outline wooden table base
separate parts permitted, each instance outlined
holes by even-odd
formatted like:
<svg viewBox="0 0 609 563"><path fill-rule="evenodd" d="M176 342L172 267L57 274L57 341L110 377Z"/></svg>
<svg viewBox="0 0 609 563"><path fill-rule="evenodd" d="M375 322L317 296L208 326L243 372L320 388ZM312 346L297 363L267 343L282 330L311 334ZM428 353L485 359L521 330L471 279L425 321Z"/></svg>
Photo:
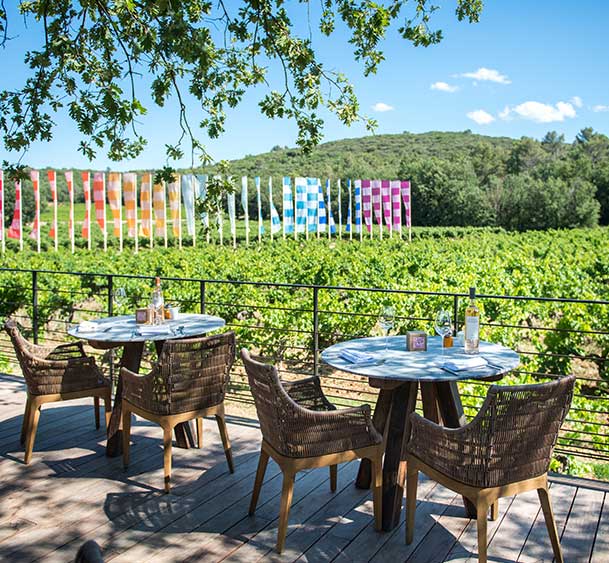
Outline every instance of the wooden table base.
<svg viewBox="0 0 609 563"><path fill-rule="evenodd" d="M434 422L442 422L446 427L455 428L463 426L466 422L456 382L406 382L397 384L393 381L378 380L370 380L371 386L380 388L373 417L373 423L378 431L384 435L385 443L385 454L383 466L383 529L387 531L394 529L399 523L403 497L406 472L406 446L410 436L410 414L415 411L418 388L420 383L424 415ZM371 473L369 460L361 460L355 487L369 489ZM466 511L470 517L476 517L476 509L467 499L463 498Z"/></svg>

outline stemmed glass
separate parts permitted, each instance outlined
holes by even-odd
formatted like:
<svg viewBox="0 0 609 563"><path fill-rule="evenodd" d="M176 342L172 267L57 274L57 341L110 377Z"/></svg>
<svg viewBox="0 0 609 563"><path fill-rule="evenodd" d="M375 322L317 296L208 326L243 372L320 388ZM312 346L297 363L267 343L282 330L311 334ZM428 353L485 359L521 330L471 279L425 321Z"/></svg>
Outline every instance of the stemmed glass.
<svg viewBox="0 0 609 563"><path fill-rule="evenodd" d="M453 330L451 319L451 315L450 311L444 309L440 309L436 315L435 324L435 330L438 335L442 338L442 352L444 355L444 338L451 335Z"/></svg>
<svg viewBox="0 0 609 563"><path fill-rule="evenodd" d="M388 344L388 334L390 329L393 328L395 321L395 308L392 306L383 306L379 318L379 323L385 334L385 353L387 352Z"/></svg>
<svg viewBox="0 0 609 563"><path fill-rule="evenodd" d="M114 292L113 297L114 305L115 303L117 309L121 308L126 302L127 297L126 292L124 287L117 287Z"/></svg>

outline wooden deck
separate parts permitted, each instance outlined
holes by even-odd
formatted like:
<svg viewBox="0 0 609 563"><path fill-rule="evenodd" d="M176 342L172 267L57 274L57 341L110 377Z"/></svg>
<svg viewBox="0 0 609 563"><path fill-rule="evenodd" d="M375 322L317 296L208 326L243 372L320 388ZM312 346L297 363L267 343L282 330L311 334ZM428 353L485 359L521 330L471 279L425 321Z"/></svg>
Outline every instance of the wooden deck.
<svg viewBox="0 0 609 563"><path fill-rule="evenodd" d="M296 484L286 548L281 558L274 553L281 481L277 467L271 461L255 517L248 517L247 512L257 461L259 434L256 421L235 417L230 418L229 431L235 457L236 473L228 472L215 421L207 421L203 450L174 450L173 490L170 495L163 494L161 434L159 428L140 420L134 425L131 467L125 472L120 458L110 459L104 455L104 430L95 430L92 406L82 401L52 405L43 411L31 465L25 467L19 437L25 395L21 379L0 375L0 561L71 561L84 539L95 539L103 548L106 561L127 562L162 561L256 561L260 560L413 562L476 561L476 524L465 517L461 500L451 492L429 480L420 481L415 543L405 546L403 524L391 533L374 532L370 494L353 486L357 468L355 462L340 466L337 493L330 493L328 469L300 473ZM609 487L599 483L557 477L552 485L553 502L566 562L609 562ZM502 563L552 561L551 549L535 493L501 501L499 520L489 523L489 560Z"/></svg>

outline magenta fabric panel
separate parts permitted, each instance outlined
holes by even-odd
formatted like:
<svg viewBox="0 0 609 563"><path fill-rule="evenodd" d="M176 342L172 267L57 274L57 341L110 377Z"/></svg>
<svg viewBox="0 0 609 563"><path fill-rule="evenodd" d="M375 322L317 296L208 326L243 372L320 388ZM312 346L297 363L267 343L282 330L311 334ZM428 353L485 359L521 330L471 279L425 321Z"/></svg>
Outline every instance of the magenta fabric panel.
<svg viewBox="0 0 609 563"><path fill-rule="evenodd" d="M381 180L374 180L371 182L372 202L372 206L374 211L374 215L376 222L380 225L382 225L381 195Z"/></svg>
<svg viewBox="0 0 609 563"><path fill-rule="evenodd" d="M400 181L391 181L390 184L391 210L392 208L392 222L393 230L396 231L401 232L401 198L400 200L401 192L401 185Z"/></svg>
<svg viewBox="0 0 609 563"><path fill-rule="evenodd" d="M372 199L371 184L370 180L361 180L362 190L362 205L365 224L369 232L371 232L372 216Z"/></svg>
<svg viewBox="0 0 609 563"><path fill-rule="evenodd" d="M401 189L402 199L405 207L406 227L411 228L411 188L410 181L401 181Z"/></svg>

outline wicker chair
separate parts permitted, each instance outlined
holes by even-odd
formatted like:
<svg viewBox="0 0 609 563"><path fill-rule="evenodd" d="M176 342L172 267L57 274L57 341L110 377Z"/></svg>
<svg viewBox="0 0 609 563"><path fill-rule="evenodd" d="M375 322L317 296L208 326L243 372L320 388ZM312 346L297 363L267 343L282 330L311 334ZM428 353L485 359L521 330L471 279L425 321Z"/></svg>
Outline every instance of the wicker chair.
<svg viewBox="0 0 609 563"><path fill-rule="evenodd" d="M280 554L284 547L295 476L299 470L329 466L331 490L336 490L337 464L359 458L370 458L373 474L373 494L376 529L381 529L381 498L382 478L381 467L383 450L382 437L373 426L368 405L338 410L325 398L318 377L312 377L292 383L280 381L276 367L254 361L247 350L242 349L241 354L248 376L250 387L254 398L262 433L262 445L249 512L254 515L269 456L278 464L283 474L283 481L276 549Z"/></svg>
<svg viewBox="0 0 609 563"><path fill-rule="evenodd" d="M487 511L500 498L535 489L537 490L556 561L563 562L561 550L548 492L547 471L560 428L568 412L573 394L575 377L571 376L543 384L512 386L491 386L479 412L469 424L457 429L445 428L415 414L411 415L412 429L408 445L407 466L406 541L411 544L413 538L418 472L422 472L443 485L463 495L476 506L477 516L479 562L487 562ZM497 513L494 509L491 516L496 519Z"/></svg>
<svg viewBox="0 0 609 563"><path fill-rule="evenodd" d="M195 419L197 423L197 446L202 448L203 417L215 415L219 428L230 472L234 472L233 460L226 426L223 402L230 376L230 372L235 356L235 336L233 332L206 337L165 341L158 362L147 375L138 375L125 368L121 370L123 381L122 413L123 419L123 457L125 468L129 463L130 429L132 412L150 421L157 423L163 428L164 442L164 467L165 491L170 492L172 453L172 433L176 425Z"/></svg>
<svg viewBox="0 0 609 563"><path fill-rule="evenodd" d="M25 446L24 462L28 465L31 459L42 405L46 403L89 397L94 398L96 428L100 427L99 399L104 399L106 421L107 426L111 412L111 386L97 366L94 358L86 355L81 342L65 344L53 348L36 345L24 338L15 320L9 320L3 325L13 344L27 387L27 398L20 439Z"/></svg>

